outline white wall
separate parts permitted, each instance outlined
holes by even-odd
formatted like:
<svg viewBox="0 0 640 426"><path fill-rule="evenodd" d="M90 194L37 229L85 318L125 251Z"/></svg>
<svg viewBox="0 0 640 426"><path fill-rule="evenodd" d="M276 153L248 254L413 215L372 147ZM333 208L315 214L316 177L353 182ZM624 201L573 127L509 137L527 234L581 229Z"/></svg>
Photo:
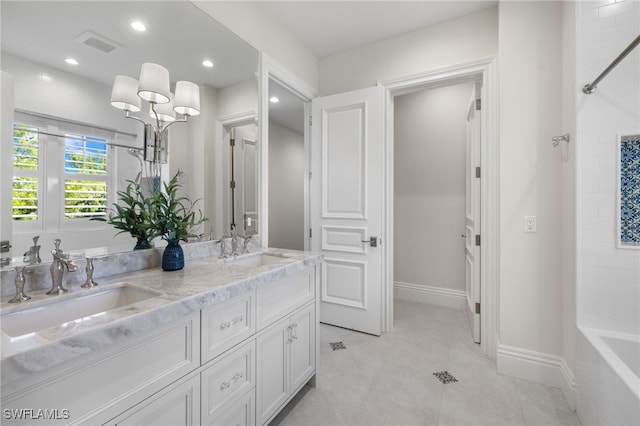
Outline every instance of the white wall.
<svg viewBox="0 0 640 426"><path fill-rule="evenodd" d="M217 109L217 116L221 117L240 113L251 112L257 112L258 106L258 95L257 80L249 80L244 82L218 90Z"/></svg>
<svg viewBox="0 0 640 426"><path fill-rule="evenodd" d="M304 250L304 135L294 131L270 120L269 129L269 246L273 247L300 250Z"/></svg>
<svg viewBox="0 0 640 426"><path fill-rule="evenodd" d="M375 85L380 80L403 76L497 54L498 8L491 8L479 12L406 34L384 40L342 53L320 59L320 93L326 95Z"/></svg>
<svg viewBox="0 0 640 426"><path fill-rule="evenodd" d="M627 132L640 133L640 47L625 59L599 84L595 93L587 96L578 91L577 103L578 137L577 143L580 161L578 171L578 230L579 236L578 257L579 325L631 333L640 335L640 250L616 248L617 150L617 134ZM578 88L591 81L640 33L640 2L633 2L596 1L579 3L577 81Z"/></svg>
<svg viewBox="0 0 640 426"><path fill-rule="evenodd" d="M499 324L500 344L552 355L561 356L563 351L562 232L562 165L559 150L552 147L551 138L564 133L562 125L562 6L560 2L501 2L500 7L499 52L500 130L500 273ZM537 216L537 233L524 233L524 217L530 215Z"/></svg>
<svg viewBox="0 0 640 426"><path fill-rule="evenodd" d="M464 240L461 236L465 229L465 189L466 115L474 84L468 83L423 91L395 98L394 125L394 248L394 281L413 285L437 287L461 291L465 291L465 269Z"/></svg>
<svg viewBox="0 0 640 426"><path fill-rule="evenodd" d="M576 39L576 4L572 2L563 2L563 32L562 39L563 43L562 68L562 132L570 133L572 140L564 147L567 156L562 167L562 210L563 214L562 223L562 231L563 249L562 253L563 273L563 347L562 356L571 370L575 372L576 320L576 176L576 109L575 105L576 83L575 43Z"/></svg>

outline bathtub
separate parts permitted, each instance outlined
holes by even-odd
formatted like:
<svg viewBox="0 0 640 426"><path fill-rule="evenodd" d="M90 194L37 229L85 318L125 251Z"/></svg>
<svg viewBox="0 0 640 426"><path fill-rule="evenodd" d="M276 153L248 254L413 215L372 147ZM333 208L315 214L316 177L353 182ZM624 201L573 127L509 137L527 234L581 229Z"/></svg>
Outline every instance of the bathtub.
<svg viewBox="0 0 640 426"><path fill-rule="evenodd" d="M640 336L595 329L579 327L576 348L577 413L583 425L640 425Z"/></svg>

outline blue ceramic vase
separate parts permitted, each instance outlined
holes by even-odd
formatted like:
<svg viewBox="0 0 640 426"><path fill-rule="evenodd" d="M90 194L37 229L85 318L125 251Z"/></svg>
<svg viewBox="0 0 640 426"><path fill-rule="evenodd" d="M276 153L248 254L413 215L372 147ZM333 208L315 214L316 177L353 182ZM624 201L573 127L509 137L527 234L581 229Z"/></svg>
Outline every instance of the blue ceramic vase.
<svg viewBox="0 0 640 426"><path fill-rule="evenodd" d="M167 245L164 250L162 258L162 269L165 271L172 271L179 270L183 269L184 265L184 253L182 248L179 243L179 240L169 240Z"/></svg>

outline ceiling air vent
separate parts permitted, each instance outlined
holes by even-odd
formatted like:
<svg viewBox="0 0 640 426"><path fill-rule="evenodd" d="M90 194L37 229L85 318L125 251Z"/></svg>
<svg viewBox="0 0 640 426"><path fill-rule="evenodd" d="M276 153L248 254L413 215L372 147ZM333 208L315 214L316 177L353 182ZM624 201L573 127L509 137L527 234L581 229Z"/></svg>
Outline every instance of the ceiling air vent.
<svg viewBox="0 0 640 426"><path fill-rule="evenodd" d="M77 36L76 40L86 45L96 49L104 53L109 53L115 49L123 46L111 40L94 32L88 30Z"/></svg>

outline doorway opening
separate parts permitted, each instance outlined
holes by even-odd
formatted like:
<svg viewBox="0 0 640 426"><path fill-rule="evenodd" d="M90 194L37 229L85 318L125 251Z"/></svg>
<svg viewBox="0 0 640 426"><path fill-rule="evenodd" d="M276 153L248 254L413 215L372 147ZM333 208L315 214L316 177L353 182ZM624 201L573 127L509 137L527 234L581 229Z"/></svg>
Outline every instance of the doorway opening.
<svg viewBox="0 0 640 426"><path fill-rule="evenodd" d="M498 198L499 194L498 181L499 170L497 108L497 65L495 56L471 61L417 74L383 81L379 84L385 89L386 107L386 140L385 149L386 189L385 233L388 243L385 248L385 284L383 297L384 305L383 331L390 331L393 327L394 273L393 263L395 251L394 218L394 107L396 97L430 89L472 81L481 82L482 113L479 120L481 140L480 145L478 173L481 177L478 187L481 198L478 215L481 219L477 226L478 234L466 237L466 246L481 242L482 256L477 263L479 279L482 285L482 291L477 295L480 302L474 306L474 311L480 320L481 348L482 352L492 358L496 358L497 338L497 303L499 268L499 207ZM457 233L459 239L461 234Z"/></svg>
<svg viewBox="0 0 640 426"><path fill-rule="evenodd" d="M476 86L479 82L477 76L471 76L468 80L451 84L425 88L395 97L393 114L394 160L393 192L394 220L394 251L393 256L394 298L410 300L464 310L475 303L473 284L479 282L479 270L476 266L478 248L471 244L478 213L469 203L475 200L474 194L469 194L475 183L473 153L474 148L468 139L480 128L469 127L469 109L476 110ZM479 318L470 316L471 332L475 327L479 332ZM470 333L475 342L479 342L479 333ZM479 134L473 141L479 145Z"/></svg>
<svg viewBox="0 0 640 426"><path fill-rule="evenodd" d="M305 231L304 227L305 203L305 102L299 97L273 79L269 79L269 123L268 127L269 141L268 161L269 165L268 187L269 191L269 247L280 248L293 250L304 250L305 244Z"/></svg>

